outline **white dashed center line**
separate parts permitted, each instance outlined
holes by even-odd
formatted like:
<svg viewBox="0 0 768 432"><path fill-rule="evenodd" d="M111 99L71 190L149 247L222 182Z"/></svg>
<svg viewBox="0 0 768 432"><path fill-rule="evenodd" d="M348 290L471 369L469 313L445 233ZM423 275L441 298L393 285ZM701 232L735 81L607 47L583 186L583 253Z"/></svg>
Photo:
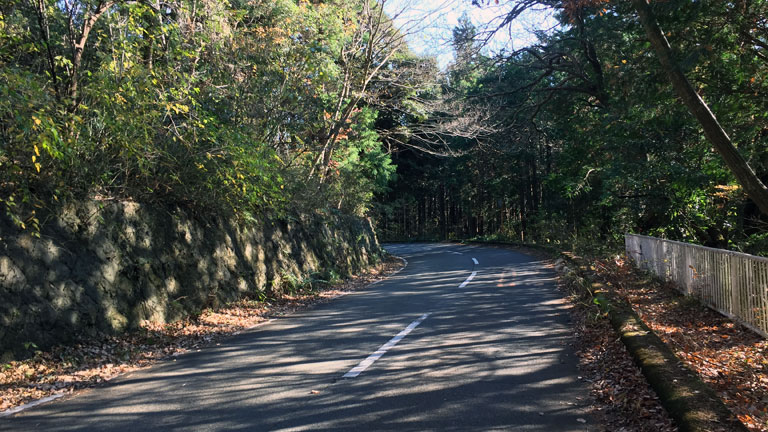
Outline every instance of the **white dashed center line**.
<svg viewBox="0 0 768 432"><path fill-rule="evenodd" d="M466 280L459 285L459 288L463 288L476 276L477 272L478 271L473 271L467 278Z"/></svg>
<svg viewBox="0 0 768 432"><path fill-rule="evenodd" d="M394 346L427 318L432 313L425 313L420 317L409 325L389 341L380 347L373 353L345 374L342 378L354 378L356 377L365 370Z"/></svg>
<svg viewBox="0 0 768 432"><path fill-rule="evenodd" d="M459 288L463 288L477 275L477 271L473 271L467 278L466 280L459 285ZM479 263L477 259L473 257L472 260L475 265L479 265Z"/></svg>
<svg viewBox="0 0 768 432"><path fill-rule="evenodd" d="M354 378L364 371L376 361L380 358L390 349L398 343L414 329L424 321L432 312L424 314L383 345L353 368L343 375L343 378ZM459 288L463 288L477 275L477 271L473 271L459 286ZM473 257L472 260L475 265L480 265L477 259Z"/></svg>

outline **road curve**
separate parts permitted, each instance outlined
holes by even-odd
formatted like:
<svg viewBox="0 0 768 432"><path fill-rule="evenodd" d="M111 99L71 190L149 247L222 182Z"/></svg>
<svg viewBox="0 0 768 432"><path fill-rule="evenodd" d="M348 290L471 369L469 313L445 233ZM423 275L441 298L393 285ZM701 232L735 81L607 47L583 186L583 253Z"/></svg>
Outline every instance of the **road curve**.
<svg viewBox="0 0 768 432"><path fill-rule="evenodd" d="M92 430L126 431L169 430L235 430L266 431L329 430L435 430L446 431L487 430L576 431L596 429L587 413L588 389L577 379L577 361L567 343L572 339L565 304L555 287L553 271L535 258L501 248L440 244L389 244L387 250L408 260L408 266L395 276L337 300L280 319L225 340L220 344L116 379L101 387L32 408L0 420L0 431L47 430L57 431Z"/></svg>

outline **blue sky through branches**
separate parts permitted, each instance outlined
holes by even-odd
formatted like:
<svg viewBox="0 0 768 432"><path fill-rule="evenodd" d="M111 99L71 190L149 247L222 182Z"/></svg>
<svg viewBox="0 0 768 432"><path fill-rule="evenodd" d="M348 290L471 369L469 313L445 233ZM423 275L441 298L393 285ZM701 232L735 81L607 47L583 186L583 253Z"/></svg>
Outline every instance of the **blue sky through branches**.
<svg viewBox="0 0 768 432"><path fill-rule="evenodd" d="M526 13L518 20L510 26L498 29L502 19L510 7L509 3L492 4L481 7L473 6L470 0L386 0L383 5L388 14L394 18L396 24L407 36L408 44L416 54L436 56L440 68L444 69L453 59L451 40L452 29L457 25L460 17L465 13L477 28L480 35L487 35L490 39L486 49L490 52L512 51L535 42L534 30L547 30L556 25L551 10L533 10Z"/></svg>

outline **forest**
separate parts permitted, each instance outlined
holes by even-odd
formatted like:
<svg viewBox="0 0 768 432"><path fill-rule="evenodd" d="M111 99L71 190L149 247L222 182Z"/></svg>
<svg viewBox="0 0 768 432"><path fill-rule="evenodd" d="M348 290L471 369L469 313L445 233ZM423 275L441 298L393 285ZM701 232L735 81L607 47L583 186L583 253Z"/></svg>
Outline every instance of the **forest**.
<svg viewBox="0 0 768 432"><path fill-rule="evenodd" d="M213 0L0 0L0 208L20 228L39 231L41 211L76 199L125 200L185 207L202 213L233 214L244 221L314 212L371 216L382 240L504 239L574 248L615 249L627 231L759 254L768 254L766 175L768 171L768 25L765 0L740 0L736 2L555 0L512 1L498 26L478 26L465 16L453 31L454 61L442 71L435 59L414 54L406 44L406 33L377 1ZM548 9L558 24L538 30L535 42L519 49L486 50L489 38L530 9Z"/></svg>
<svg viewBox="0 0 768 432"><path fill-rule="evenodd" d="M766 58L768 37L765 1L709 2L672 1L668 2L573 2L516 1L507 21L528 7L554 7L559 26L538 34L538 43L510 52L487 56L481 46L487 35L466 19L452 32L456 60L441 78L446 97L461 101L464 112L482 113L482 127L474 127L474 133L451 137L444 155L436 156L412 150L393 154L398 176L377 207L381 235L395 239L499 239L548 244L597 252L620 250L625 232L639 233L759 254L768 252L765 212L760 210L767 170ZM663 53L649 35L648 24L653 25L667 48ZM688 104L693 97L703 102L705 110ZM722 121L713 133L712 118ZM703 121L697 110L711 116ZM679 92L687 84L687 94Z"/></svg>

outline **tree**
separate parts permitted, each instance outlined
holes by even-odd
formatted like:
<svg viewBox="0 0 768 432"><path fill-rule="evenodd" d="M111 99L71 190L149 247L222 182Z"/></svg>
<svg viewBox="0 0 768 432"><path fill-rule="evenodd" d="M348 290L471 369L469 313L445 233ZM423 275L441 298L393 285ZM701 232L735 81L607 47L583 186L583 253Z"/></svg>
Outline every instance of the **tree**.
<svg viewBox="0 0 768 432"><path fill-rule="evenodd" d="M744 189L747 194L756 204L764 215L768 215L768 189L736 148L730 138L706 103L699 95L681 70L674 57L672 48L660 27L654 14L647 0L632 0L632 4L637 12L644 29L656 52L658 59L679 96L700 124L705 134Z"/></svg>
<svg viewBox="0 0 768 432"><path fill-rule="evenodd" d="M704 130L706 136L749 196L760 209L764 215L768 215L768 190L752 168L736 148L728 135L723 129L714 114L687 79L677 63L671 47L659 25L647 0L631 0L631 3L639 18L662 66L675 90ZM581 20L582 14L587 11L593 14L602 13L608 3L603 0L574 0L556 1L522 0L516 2L504 20L505 24L514 20L524 11L536 5L542 5L563 9L573 23Z"/></svg>
<svg viewBox="0 0 768 432"><path fill-rule="evenodd" d="M357 5L351 2L342 10L344 23L349 23L350 27L346 30L347 36L343 38L338 50L337 61L340 67L340 79L333 106L327 117L327 125L317 157L308 177L312 177L318 164L320 165L320 182L324 183L327 179L335 146L358 106L365 98L371 82L389 62L394 55L405 47L404 36L384 12L384 4L372 1L364 1Z"/></svg>

